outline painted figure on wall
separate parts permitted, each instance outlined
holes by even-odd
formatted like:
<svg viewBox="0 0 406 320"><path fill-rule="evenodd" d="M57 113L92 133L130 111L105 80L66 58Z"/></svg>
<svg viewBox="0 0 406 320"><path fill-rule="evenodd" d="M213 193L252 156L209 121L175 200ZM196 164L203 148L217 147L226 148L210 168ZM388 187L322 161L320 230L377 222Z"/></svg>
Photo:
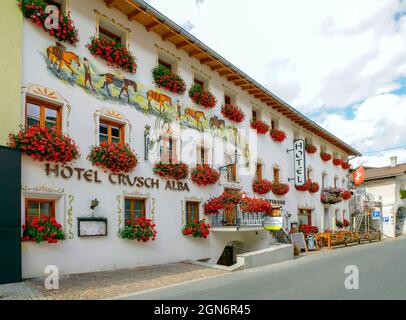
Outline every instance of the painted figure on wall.
<svg viewBox="0 0 406 320"><path fill-rule="evenodd" d="M87 88L87 84L89 81L92 90L95 91L94 87L93 86L91 72L90 65L88 60L85 56L84 59L84 63L83 61L85 76L84 84L85 88Z"/></svg>

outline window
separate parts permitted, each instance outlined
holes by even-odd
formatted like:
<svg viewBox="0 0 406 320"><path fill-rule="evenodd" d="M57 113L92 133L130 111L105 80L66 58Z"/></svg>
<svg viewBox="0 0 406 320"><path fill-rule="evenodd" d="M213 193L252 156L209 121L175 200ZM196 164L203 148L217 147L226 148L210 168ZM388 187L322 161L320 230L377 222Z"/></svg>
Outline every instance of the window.
<svg viewBox="0 0 406 320"><path fill-rule="evenodd" d="M312 168L307 168L307 177L306 175L307 180L311 180L312 172L313 172Z"/></svg>
<svg viewBox="0 0 406 320"><path fill-rule="evenodd" d="M61 129L61 107L59 106L53 105L43 101L27 97L26 108L26 127L29 128L36 126L54 128L56 128L60 133Z"/></svg>
<svg viewBox="0 0 406 320"><path fill-rule="evenodd" d="M146 201L145 199L137 198L126 198L125 201L125 220L134 220L138 218L145 217L146 215Z"/></svg>
<svg viewBox="0 0 406 320"><path fill-rule="evenodd" d="M258 120L259 120L258 113L254 108L252 111L252 121L254 122Z"/></svg>
<svg viewBox="0 0 406 320"><path fill-rule="evenodd" d="M327 174L322 174L322 189L325 189L326 188L327 180Z"/></svg>
<svg viewBox="0 0 406 320"><path fill-rule="evenodd" d="M177 160L177 154L176 145L177 141L173 136L169 135L163 135L161 137L160 154L160 158L162 162L171 162L175 163Z"/></svg>
<svg viewBox="0 0 406 320"><path fill-rule="evenodd" d="M259 163L257 163L256 168L256 178L258 179L262 179L263 177L263 164Z"/></svg>
<svg viewBox="0 0 406 320"><path fill-rule="evenodd" d="M124 144L124 124L122 124L105 119L100 118L99 131L99 143L106 142L109 144L115 143Z"/></svg>
<svg viewBox="0 0 406 320"><path fill-rule="evenodd" d="M197 151L196 163L199 164L208 164L208 151L206 147L202 145L199 145L198 144L196 152Z"/></svg>
<svg viewBox="0 0 406 320"><path fill-rule="evenodd" d="M299 209L298 217L299 225L303 225L301 224L308 225L312 225L312 210L308 209L310 210L303 209Z"/></svg>
<svg viewBox="0 0 406 320"><path fill-rule="evenodd" d="M234 163L234 157L230 155L228 156L227 157L227 180L230 182L236 182L237 180L237 165L238 164Z"/></svg>
<svg viewBox="0 0 406 320"><path fill-rule="evenodd" d="M227 95L226 96L225 94L224 99L225 104L231 104L232 102L231 97Z"/></svg>
<svg viewBox="0 0 406 320"><path fill-rule="evenodd" d="M113 41L113 40L124 45L126 44L126 31L121 27L112 22L106 18L104 17L99 16L98 33L99 37L106 40Z"/></svg>
<svg viewBox="0 0 406 320"><path fill-rule="evenodd" d="M190 224L194 222L196 220L200 220L199 207L200 204L197 202L186 201L186 224Z"/></svg>
<svg viewBox="0 0 406 320"><path fill-rule="evenodd" d="M171 72L172 70L172 64L171 64L164 60L160 58L159 60L158 58L158 64L163 66L170 70Z"/></svg>
<svg viewBox="0 0 406 320"><path fill-rule="evenodd" d="M271 117L271 129L274 130L278 129L279 127L279 121L273 117Z"/></svg>
<svg viewBox="0 0 406 320"><path fill-rule="evenodd" d="M338 177L335 177L334 180L334 188L338 188Z"/></svg>
<svg viewBox="0 0 406 320"><path fill-rule="evenodd" d="M279 168L275 168L273 169L274 177L274 183L279 183L280 181L280 170Z"/></svg>
<svg viewBox="0 0 406 320"><path fill-rule="evenodd" d="M29 223L36 217L40 218L42 216L46 216L50 218L55 216L55 202L54 200L32 199L26 199L25 210L25 212L26 222Z"/></svg>
<svg viewBox="0 0 406 320"><path fill-rule="evenodd" d="M198 79L197 80L195 76L194 81L194 85L198 85L199 86L203 89L205 88L204 81Z"/></svg>

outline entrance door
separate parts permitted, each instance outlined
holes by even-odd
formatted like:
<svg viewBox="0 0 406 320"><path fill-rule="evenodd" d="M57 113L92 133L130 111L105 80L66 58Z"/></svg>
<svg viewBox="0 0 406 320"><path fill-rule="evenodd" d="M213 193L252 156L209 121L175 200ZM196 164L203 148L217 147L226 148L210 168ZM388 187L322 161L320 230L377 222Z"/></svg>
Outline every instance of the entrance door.
<svg viewBox="0 0 406 320"><path fill-rule="evenodd" d="M0 146L0 237L0 284L17 282L21 282L21 197L21 156L20 152L10 148Z"/></svg>
<svg viewBox="0 0 406 320"><path fill-rule="evenodd" d="M237 223L237 207L235 204L233 207L225 210L225 218L224 216L225 224L228 225L236 225ZM231 194L239 194L240 192L239 190L229 189L225 189L225 192Z"/></svg>

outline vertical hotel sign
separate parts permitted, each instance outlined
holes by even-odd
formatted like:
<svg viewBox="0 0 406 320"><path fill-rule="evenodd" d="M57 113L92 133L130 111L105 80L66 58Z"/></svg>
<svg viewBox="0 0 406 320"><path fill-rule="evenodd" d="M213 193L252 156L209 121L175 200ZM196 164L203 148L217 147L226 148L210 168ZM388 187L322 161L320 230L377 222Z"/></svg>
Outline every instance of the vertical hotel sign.
<svg viewBox="0 0 406 320"><path fill-rule="evenodd" d="M305 153L305 142L303 139L299 139L294 141L294 168L295 176L294 174L295 184L297 186L303 186L306 182L306 174Z"/></svg>

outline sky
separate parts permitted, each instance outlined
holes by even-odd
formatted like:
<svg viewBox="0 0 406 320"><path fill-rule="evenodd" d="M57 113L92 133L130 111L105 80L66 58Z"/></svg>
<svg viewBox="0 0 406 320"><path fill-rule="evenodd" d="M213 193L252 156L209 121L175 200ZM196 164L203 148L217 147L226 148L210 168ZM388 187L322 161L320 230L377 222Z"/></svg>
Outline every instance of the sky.
<svg viewBox="0 0 406 320"><path fill-rule="evenodd" d="M398 163L406 163L406 0L205 0L148 0L149 4L164 14L285 101L334 134L360 151L365 156L353 160L352 165L384 166L389 165L391 156L398 156Z"/></svg>

